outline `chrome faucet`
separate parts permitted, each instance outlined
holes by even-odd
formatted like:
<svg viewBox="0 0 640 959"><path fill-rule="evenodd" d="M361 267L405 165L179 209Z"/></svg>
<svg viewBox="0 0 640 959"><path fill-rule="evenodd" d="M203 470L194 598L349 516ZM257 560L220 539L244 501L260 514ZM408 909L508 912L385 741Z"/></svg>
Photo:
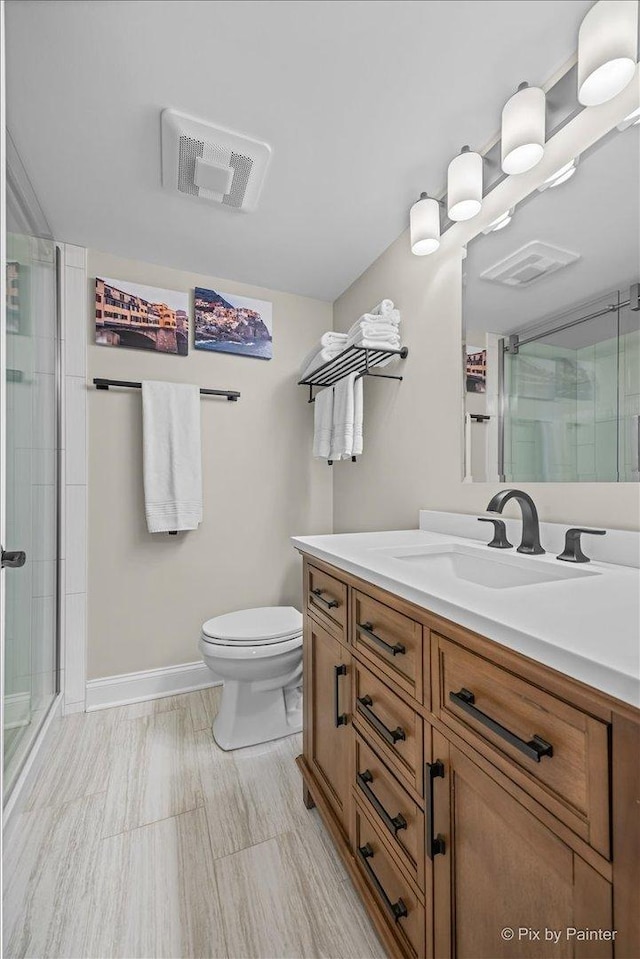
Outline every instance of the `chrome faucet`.
<svg viewBox="0 0 640 959"><path fill-rule="evenodd" d="M540 543L538 514L533 500L526 492L515 489L508 489L499 492L492 498L487 507L487 512L502 513L504 506L509 500L514 499L518 502L522 513L522 541L517 548L518 552L534 555L546 553Z"/></svg>

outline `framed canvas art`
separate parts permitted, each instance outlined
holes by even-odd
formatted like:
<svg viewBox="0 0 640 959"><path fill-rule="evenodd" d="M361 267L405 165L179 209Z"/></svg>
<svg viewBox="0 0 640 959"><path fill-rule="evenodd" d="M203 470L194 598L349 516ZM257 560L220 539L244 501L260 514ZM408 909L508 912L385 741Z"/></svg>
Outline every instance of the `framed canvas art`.
<svg viewBox="0 0 640 959"><path fill-rule="evenodd" d="M195 288L195 348L199 350L217 351L253 357L267 360L272 358L272 302L259 300L202 288Z"/></svg>
<svg viewBox="0 0 640 959"><path fill-rule="evenodd" d="M139 349L187 356L189 337L188 294L116 279L95 277L95 340L98 345Z"/></svg>

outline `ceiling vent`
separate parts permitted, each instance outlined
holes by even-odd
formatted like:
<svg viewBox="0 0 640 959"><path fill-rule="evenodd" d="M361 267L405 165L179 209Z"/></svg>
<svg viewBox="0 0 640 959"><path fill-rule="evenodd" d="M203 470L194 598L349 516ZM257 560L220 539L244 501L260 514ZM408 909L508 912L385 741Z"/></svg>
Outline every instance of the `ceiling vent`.
<svg viewBox="0 0 640 959"><path fill-rule="evenodd" d="M271 149L267 144L179 113L166 108L162 113L162 183L164 188L244 211L251 211L256 208L270 159Z"/></svg>
<svg viewBox="0 0 640 959"><path fill-rule="evenodd" d="M565 267L579 259L579 255L539 241L532 241L485 271L480 275L484 279L513 287L526 287L545 276Z"/></svg>

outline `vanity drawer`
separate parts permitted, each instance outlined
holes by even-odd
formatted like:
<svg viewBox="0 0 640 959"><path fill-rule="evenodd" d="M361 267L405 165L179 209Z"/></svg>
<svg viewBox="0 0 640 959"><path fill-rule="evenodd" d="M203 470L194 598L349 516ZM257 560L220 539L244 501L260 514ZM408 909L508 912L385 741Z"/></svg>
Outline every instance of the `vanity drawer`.
<svg viewBox="0 0 640 959"><path fill-rule="evenodd" d="M423 726L422 717L370 671L354 658L352 662L353 678L353 707L352 712L354 725L369 739L399 777L405 780L410 789L422 796Z"/></svg>
<svg viewBox="0 0 640 959"><path fill-rule="evenodd" d="M354 855L359 868L381 911L405 953L422 959L425 955L425 907L419 894L394 860L381 840L377 829L358 803L353 803L352 839Z"/></svg>
<svg viewBox="0 0 640 959"><path fill-rule="evenodd" d="M307 607L316 613L320 613L320 619L325 618L337 626L343 634L346 626L347 596L347 586L337 579L312 565L307 565Z"/></svg>
<svg viewBox="0 0 640 959"><path fill-rule="evenodd" d="M488 747L524 775L527 791L605 856L609 855L609 742L607 724L594 718L505 669L496 665L442 637L432 634L438 650L438 689L435 710L443 722L473 745Z"/></svg>
<svg viewBox="0 0 640 959"><path fill-rule="evenodd" d="M358 591L353 592L353 620L352 643L354 648L373 660L390 678L418 701L422 703L423 680L422 655L422 626L408 617Z"/></svg>
<svg viewBox="0 0 640 959"><path fill-rule="evenodd" d="M367 742L356 731L355 738L355 789L358 802L367 809L380 831L402 861L407 871L420 890L424 891L424 850L425 846L424 823L424 813L404 789Z"/></svg>

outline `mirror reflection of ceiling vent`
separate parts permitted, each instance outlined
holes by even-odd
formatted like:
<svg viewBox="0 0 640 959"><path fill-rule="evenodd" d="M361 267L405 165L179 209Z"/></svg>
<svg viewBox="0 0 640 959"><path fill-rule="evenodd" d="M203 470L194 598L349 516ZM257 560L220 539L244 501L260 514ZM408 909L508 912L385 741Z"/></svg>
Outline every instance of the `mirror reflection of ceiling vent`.
<svg viewBox="0 0 640 959"><path fill-rule="evenodd" d="M481 278L513 287L525 287L545 276L565 267L579 259L580 255L551 245L540 241L532 241L515 252L480 274Z"/></svg>
<svg viewBox="0 0 640 959"><path fill-rule="evenodd" d="M267 144L179 113L166 108L161 115L162 137L162 183L164 188L244 211L250 211L256 208L271 156L271 148Z"/></svg>

